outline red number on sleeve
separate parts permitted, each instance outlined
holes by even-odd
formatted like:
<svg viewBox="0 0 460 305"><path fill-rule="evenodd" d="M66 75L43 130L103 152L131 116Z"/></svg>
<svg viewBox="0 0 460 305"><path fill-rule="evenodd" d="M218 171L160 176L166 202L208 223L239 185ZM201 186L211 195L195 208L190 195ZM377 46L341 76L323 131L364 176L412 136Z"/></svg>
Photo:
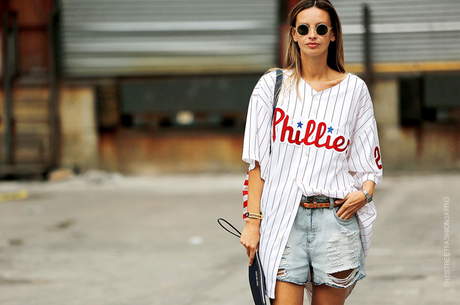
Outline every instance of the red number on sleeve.
<svg viewBox="0 0 460 305"><path fill-rule="evenodd" d="M375 147L374 154L376 164L379 169L382 169L383 167L381 161L381 157L379 147Z"/></svg>

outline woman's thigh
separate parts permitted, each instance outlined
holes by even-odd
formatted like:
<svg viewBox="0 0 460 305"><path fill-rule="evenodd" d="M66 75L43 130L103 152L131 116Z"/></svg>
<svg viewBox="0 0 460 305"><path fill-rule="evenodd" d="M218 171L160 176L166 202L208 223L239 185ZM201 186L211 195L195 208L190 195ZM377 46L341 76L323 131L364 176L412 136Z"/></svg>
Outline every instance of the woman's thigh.
<svg viewBox="0 0 460 305"><path fill-rule="evenodd" d="M304 285L299 285L287 282L277 281L275 288L275 299L271 301L271 305L302 305L303 303Z"/></svg>
<svg viewBox="0 0 460 305"><path fill-rule="evenodd" d="M322 285L313 285L312 296L312 305L343 305L345 302L347 296L348 290L347 288L338 288L332 287L324 284ZM351 274L353 270L346 270L338 272L333 275L338 278L345 278Z"/></svg>

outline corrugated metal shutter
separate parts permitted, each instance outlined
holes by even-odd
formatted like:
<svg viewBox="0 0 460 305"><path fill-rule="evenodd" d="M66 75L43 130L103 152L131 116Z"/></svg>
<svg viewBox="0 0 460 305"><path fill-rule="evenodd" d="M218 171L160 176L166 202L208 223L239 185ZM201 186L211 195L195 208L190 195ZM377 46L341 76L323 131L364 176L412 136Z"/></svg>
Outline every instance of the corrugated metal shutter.
<svg viewBox="0 0 460 305"><path fill-rule="evenodd" d="M372 16L373 48L373 60L378 63L391 62L447 61L460 61L460 0L408 0L404 1L398 0L331 0L341 19L344 33L345 63L363 63L362 30L362 3L368 3Z"/></svg>
<svg viewBox="0 0 460 305"><path fill-rule="evenodd" d="M277 40L277 0L92 0L61 0L62 22L61 27L64 73L68 76L115 76L157 74L224 72L234 71L245 72L261 72L275 64Z"/></svg>

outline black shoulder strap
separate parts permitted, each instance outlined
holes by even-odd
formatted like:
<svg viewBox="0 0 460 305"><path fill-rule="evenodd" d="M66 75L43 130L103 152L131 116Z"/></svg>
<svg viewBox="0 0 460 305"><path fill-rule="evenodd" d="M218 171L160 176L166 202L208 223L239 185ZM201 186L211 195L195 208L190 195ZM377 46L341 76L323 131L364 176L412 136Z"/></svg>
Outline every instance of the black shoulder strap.
<svg viewBox="0 0 460 305"><path fill-rule="evenodd" d="M283 81L283 74L281 69L277 69L276 72L276 79L274 93L273 110L271 123L273 127L273 124L274 116L276 107L278 102L280 92ZM271 154L272 149L271 144L271 138L270 141L270 148L269 153Z"/></svg>
<svg viewBox="0 0 460 305"><path fill-rule="evenodd" d="M276 72L276 80L274 92L274 97L273 110L275 110L275 109L277 105L281 88L283 80L283 74L281 69L277 69ZM274 111L273 112L274 115Z"/></svg>

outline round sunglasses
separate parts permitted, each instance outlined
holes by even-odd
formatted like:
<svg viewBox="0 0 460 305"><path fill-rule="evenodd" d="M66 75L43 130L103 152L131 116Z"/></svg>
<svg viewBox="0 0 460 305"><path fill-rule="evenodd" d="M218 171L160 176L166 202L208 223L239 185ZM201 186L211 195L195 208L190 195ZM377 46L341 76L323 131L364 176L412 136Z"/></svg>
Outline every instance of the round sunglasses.
<svg viewBox="0 0 460 305"><path fill-rule="evenodd" d="M315 27L317 28L312 27L312 30L316 31L317 34L321 36L323 36L327 34L332 28L333 27L328 27L328 26L324 24L320 24ZM299 35L303 36L308 34L310 29L310 27L309 26L305 24L302 24L295 28Z"/></svg>

